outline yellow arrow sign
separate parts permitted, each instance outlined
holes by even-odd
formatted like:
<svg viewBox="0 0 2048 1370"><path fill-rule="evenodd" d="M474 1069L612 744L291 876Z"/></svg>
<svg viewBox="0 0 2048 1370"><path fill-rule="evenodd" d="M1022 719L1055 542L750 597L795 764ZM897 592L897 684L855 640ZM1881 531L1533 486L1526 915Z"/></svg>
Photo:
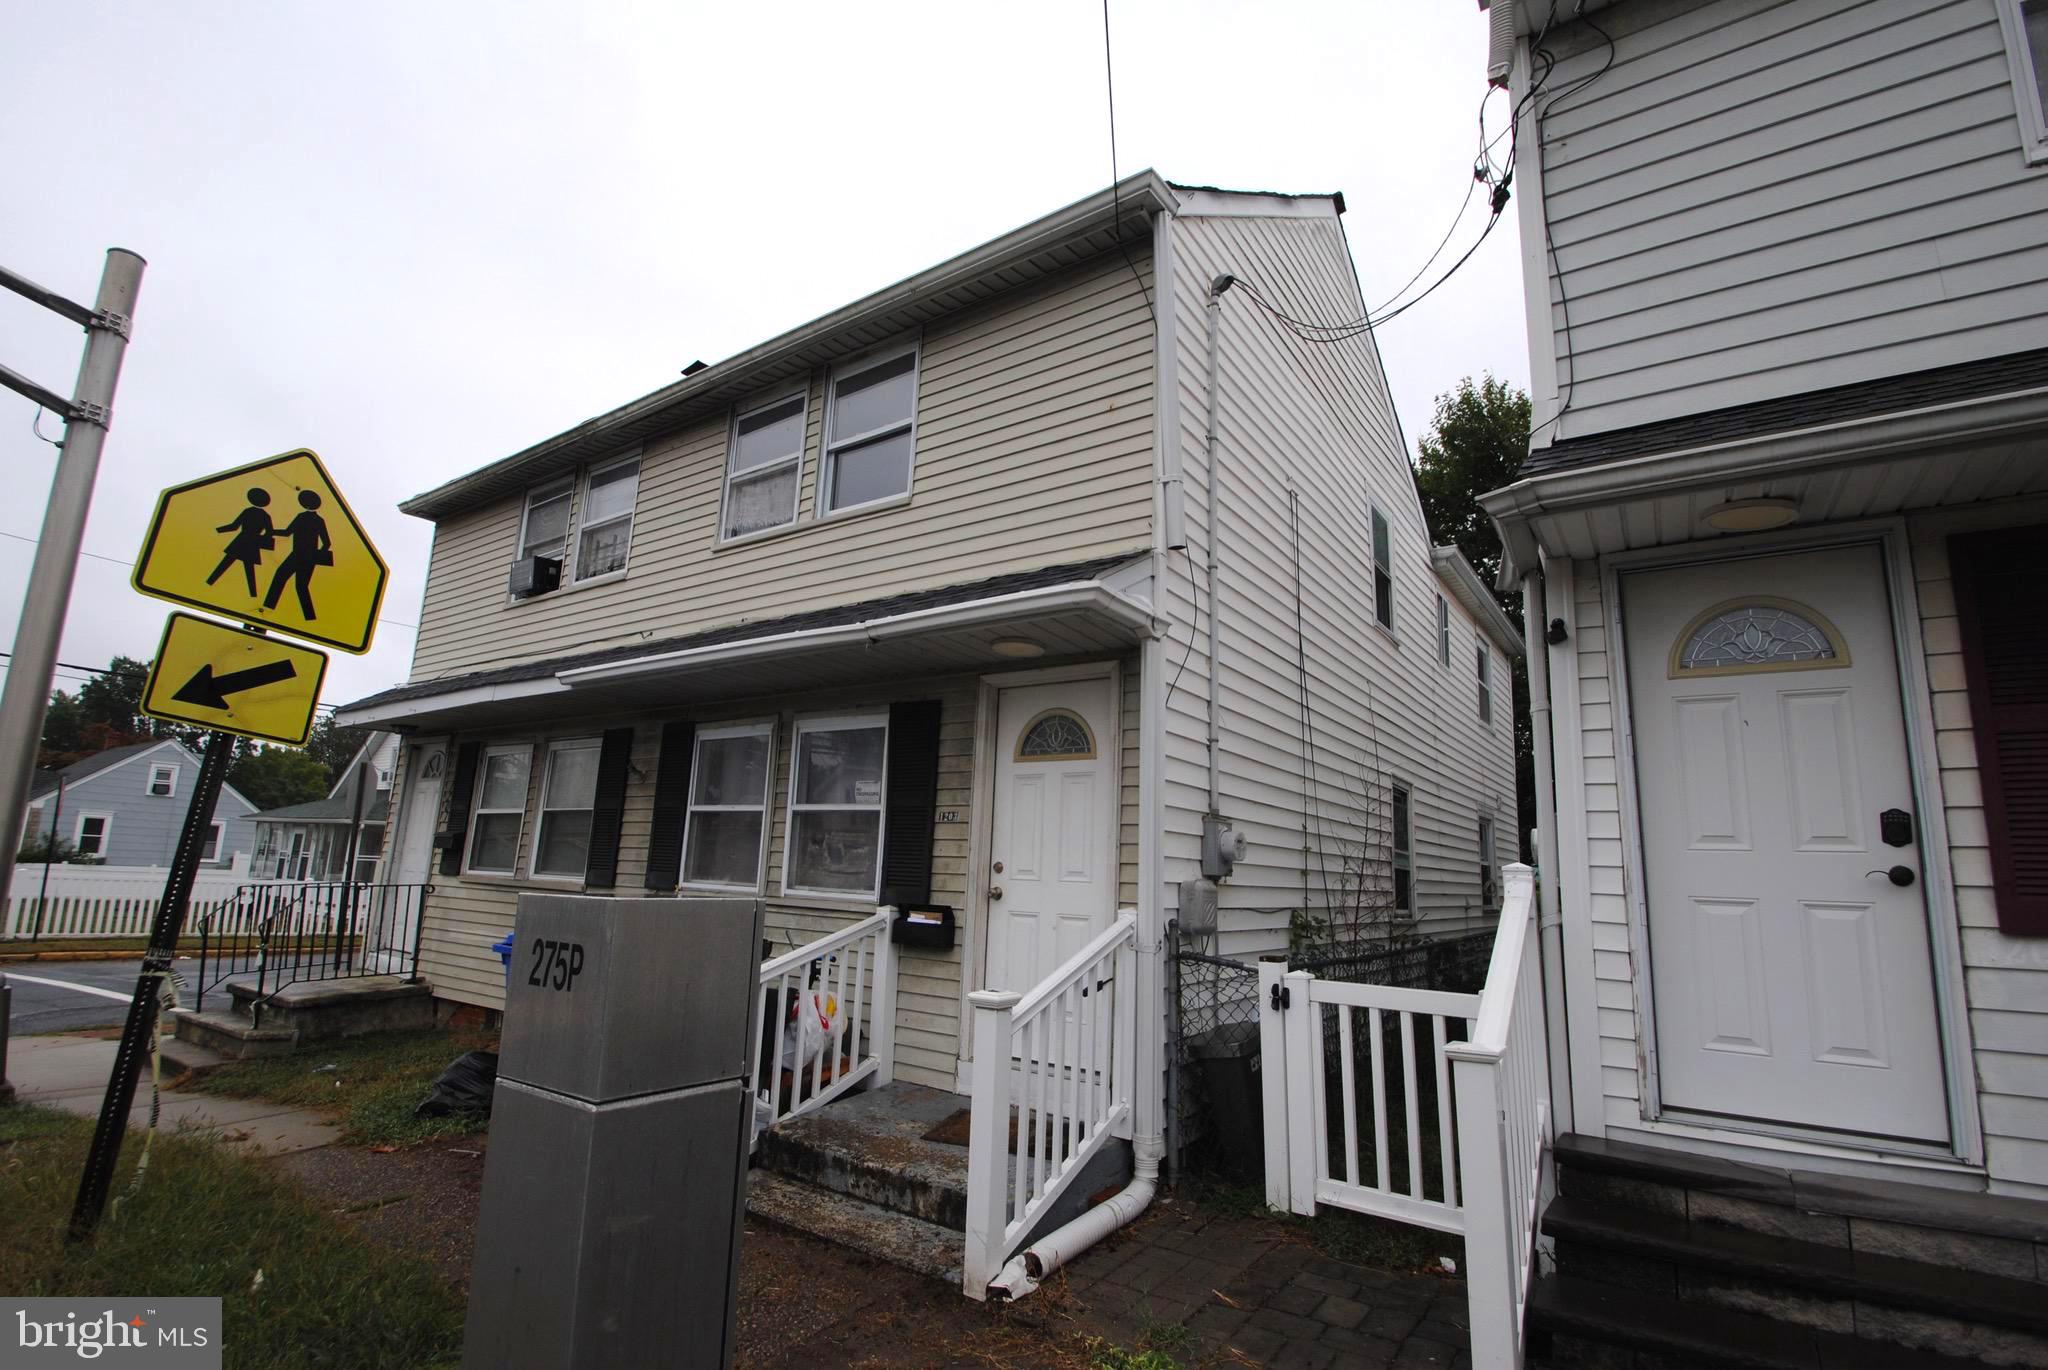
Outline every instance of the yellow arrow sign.
<svg viewBox="0 0 2048 1370"><path fill-rule="evenodd" d="M163 491L134 573L133 586L144 594L208 610L357 653L368 651L388 574L387 567L315 453L301 449Z"/></svg>
<svg viewBox="0 0 2048 1370"><path fill-rule="evenodd" d="M302 745L308 737L327 663L325 652L174 611L169 620L145 688L141 709L155 717L292 745Z"/></svg>

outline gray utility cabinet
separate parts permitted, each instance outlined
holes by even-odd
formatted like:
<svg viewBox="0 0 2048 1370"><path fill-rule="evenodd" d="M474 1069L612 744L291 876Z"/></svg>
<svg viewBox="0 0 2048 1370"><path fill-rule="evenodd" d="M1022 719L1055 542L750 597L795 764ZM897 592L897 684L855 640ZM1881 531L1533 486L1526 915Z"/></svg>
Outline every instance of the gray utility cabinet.
<svg viewBox="0 0 2048 1370"><path fill-rule="evenodd" d="M524 893L519 900L463 1358L465 1369L595 1370L619 1366L724 1367L732 1364L737 1260L746 1181L749 1051L761 939L761 910L756 900L626 899Z"/></svg>

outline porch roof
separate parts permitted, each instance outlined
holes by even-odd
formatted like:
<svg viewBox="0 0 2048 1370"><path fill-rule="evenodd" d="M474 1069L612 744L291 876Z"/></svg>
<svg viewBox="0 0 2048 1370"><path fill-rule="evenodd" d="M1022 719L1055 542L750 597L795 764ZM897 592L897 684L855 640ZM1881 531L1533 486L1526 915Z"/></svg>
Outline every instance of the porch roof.
<svg viewBox="0 0 2048 1370"><path fill-rule="evenodd" d="M1019 664L993 648L997 640L1022 637L1038 645L1046 662L1126 649L1154 633L1146 554L1125 553L711 629L672 638L543 659L399 686L339 707L338 724L397 724L419 730L668 707L703 699L726 698Z"/></svg>

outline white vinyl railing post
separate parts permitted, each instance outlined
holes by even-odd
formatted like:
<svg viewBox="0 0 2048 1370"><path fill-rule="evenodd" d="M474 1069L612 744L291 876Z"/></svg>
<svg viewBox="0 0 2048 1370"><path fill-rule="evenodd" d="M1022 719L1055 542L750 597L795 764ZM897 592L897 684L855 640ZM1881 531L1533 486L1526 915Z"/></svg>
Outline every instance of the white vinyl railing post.
<svg viewBox="0 0 2048 1370"><path fill-rule="evenodd" d="M1006 1256L1007 1207L1013 1010L1022 996L1004 991L975 991L968 996L973 1015L973 1057L971 1068L968 1189L962 1292L979 1302L986 1299L989 1283L997 1275Z"/></svg>
<svg viewBox="0 0 2048 1370"><path fill-rule="evenodd" d="M870 1048L878 1063L873 1079L875 1087L885 1086L893 1081L894 1039L898 961L892 937L896 911L891 907L880 910L888 916L876 940L872 976L872 1000L868 1011L871 1019Z"/></svg>
<svg viewBox="0 0 2048 1370"><path fill-rule="evenodd" d="M1499 1088L1499 1058L1462 1043L1449 1047L1457 1099L1457 1123L1465 1224L1464 1243L1472 1359L1475 1370L1517 1370L1521 1363L1519 1302L1514 1287L1517 1264L1513 1251L1504 1118Z"/></svg>
<svg viewBox="0 0 2048 1370"><path fill-rule="evenodd" d="M1285 1035L1287 1018L1279 1003L1288 968L1284 957L1258 963L1260 1062L1263 1113L1266 1201L1269 1208L1290 1212L1289 1149L1289 1050Z"/></svg>
<svg viewBox="0 0 2048 1370"><path fill-rule="evenodd" d="M1112 1107L1125 1106L1123 1121L1114 1129L1117 1136L1129 1140L1134 1134L1136 1109L1135 1050L1138 1005L1137 950L1134 938L1127 938L1118 947L1115 961L1113 1042L1111 1051Z"/></svg>
<svg viewBox="0 0 2048 1370"><path fill-rule="evenodd" d="M1307 971L1290 970L1283 979L1283 991L1289 1006L1284 1019L1290 1059L1300 1070L1289 1070L1287 1101L1289 1201L1292 1212L1309 1216L1315 1215L1322 1123L1320 1101L1323 1072L1320 1014L1311 1000L1310 986L1314 977Z"/></svg>

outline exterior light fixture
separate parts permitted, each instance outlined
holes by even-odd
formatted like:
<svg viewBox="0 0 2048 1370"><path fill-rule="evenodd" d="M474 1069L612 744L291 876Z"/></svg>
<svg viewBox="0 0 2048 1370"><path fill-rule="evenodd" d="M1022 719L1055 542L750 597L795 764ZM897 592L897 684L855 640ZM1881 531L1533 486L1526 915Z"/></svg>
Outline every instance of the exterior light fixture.
<svg viewBox="0 0 2048 1370"><path fill-rule="evenodd" d="M1004 638L993 641L990 645L992 651L997 655L1008 658L1036 658L1044 655L1045 647L1037 641L1024 638Z"/></svg>
<svg viewBox="0 0 2048 1370"><path fill-rule="evenodd" d="M1799 511L1796 500L1772 497L1727 502L1708 510L1703 516L1704 524L1717 531L1737 533L1767 531L1787 526L1797 519Z"/></svg>

